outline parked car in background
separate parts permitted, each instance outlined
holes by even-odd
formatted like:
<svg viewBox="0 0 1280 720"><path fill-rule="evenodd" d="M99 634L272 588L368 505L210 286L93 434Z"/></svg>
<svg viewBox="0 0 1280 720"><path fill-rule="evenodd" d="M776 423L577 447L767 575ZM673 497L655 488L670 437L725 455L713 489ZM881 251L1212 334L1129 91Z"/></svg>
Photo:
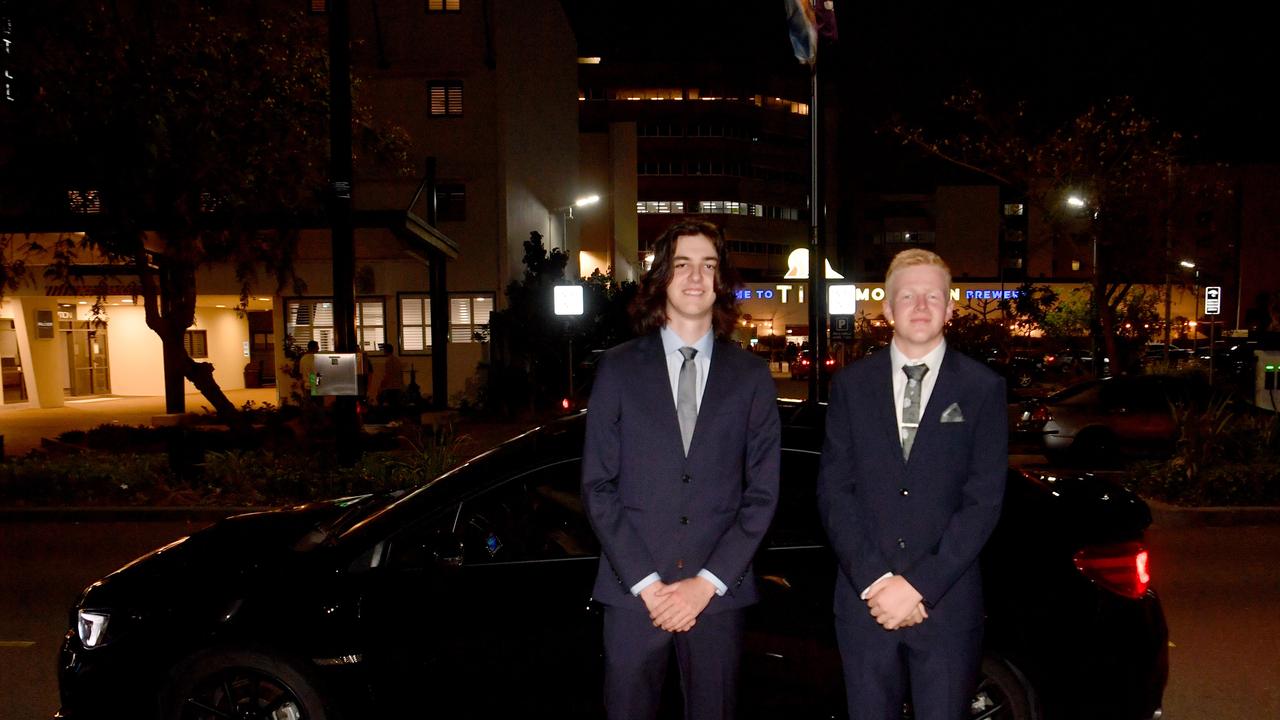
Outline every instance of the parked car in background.
<svg viewBox="0 0 1280 720"><path fill-rule="evenodd" d="M1195 359L1195 355L1191 349L1181 347L1171 344L1167 345L1157 342L1146 343L1141 356L1141 361L1144 366L1151 366L1165 363L1167 358L1168 365L1172 368L1180 367Z"/></svg>
<svg viewBox="0 0 1280 720"><path fill-rule="evenodd" d="M1035 425L1041 423L1038 433L1043 437L1043 450L1053 460L1111 463L1120 457L1165 454L1171 451L1178 436L1173 415L1174 405L1202 406L1209 401L1210 389L1206 378L1198 374L1173 375L1130 375L1083 381L1028 406L1024 422L1018 429L1027 432L1036 432Z"/></svg>
<svg viewBox="0 0 1280 720"><path fill-rule="evenodd" d="M600 550L581 506L579 483L585 414L579 413L530 431L412 491L349 498L233 517L151 553L89 586L76 602L58 663L63 717L78 720L119 717L323 719L338 717L601 717L601 610L590 598ZM1144 502L1120 487L1091 475L1050 475L1010 470L1002 518L981 558L987 603L984 658L969 717L996 720L1091 718L1133 720L1157 718L1167 677L1167 630L1159 598L1152 589L1143 535L1152 518ZM763 601L748 611L739 708L745 717L844 717L843 684L831 610L836 565L819 522L815 494L825 407L781 402L784 427L781 500L771 530L755 560Z"/></svg>
<svg viewBox="0 0 1280 720"><path fill-rule="evenodd" d="M1038 381L1044 373L1044 354L1036 348L1016 348L1006 351L992 350L985 354L984 359L987 365L1005 378L1009 387L1028 388Z"/></svg>
<svg viewBox="0 0 1280 720"><path fill-rule="evenodd" d="M807 380L812 372L814 363L811 351L804 350L799 352L790 365L790 372L793 380ZM828 354L824 362L825 366L825 372L829 378L840 366L836 358L832 355Z"/></svg>

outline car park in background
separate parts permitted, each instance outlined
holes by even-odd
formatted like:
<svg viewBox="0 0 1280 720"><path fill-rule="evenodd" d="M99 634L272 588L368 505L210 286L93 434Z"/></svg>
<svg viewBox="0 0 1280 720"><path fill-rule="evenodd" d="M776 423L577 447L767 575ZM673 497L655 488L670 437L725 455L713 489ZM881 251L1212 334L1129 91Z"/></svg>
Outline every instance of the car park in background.
<svg viewBox="0 0 1280 720"><path fill-rule="evenodd" d="M1111 463L1126 457L1160 455L1171 451L1178 435L1173 412L1174 405L1203 407L1211 397L1207 379L1197 374L1174 375L1129 375L1084 381L1070 386L1042 400L1028 403L1020 422L1012 427L1019 432L1041 435L1044 453L1052 460Z"/></svg>

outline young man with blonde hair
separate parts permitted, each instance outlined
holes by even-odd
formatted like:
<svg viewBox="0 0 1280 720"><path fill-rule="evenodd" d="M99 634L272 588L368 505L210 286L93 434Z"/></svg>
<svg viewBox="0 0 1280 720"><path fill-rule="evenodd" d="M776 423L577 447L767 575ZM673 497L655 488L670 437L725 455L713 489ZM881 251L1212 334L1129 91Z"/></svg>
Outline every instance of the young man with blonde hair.
<svg viewBox="0 0 1280 720"><path fill-rule="evenodd" d="M1007 427L1004 380L981 364L946 347L943 330L952 313L949 267L936 253L912 248L895 256L886 275L884 315L894 328L892 346L844 369L833 379L818 486L819 509L840 567L834 604L850 719L899 719L908 684L915 717L921 720L958 720L966 716L981 657L983 607L978 555L998 520L1007 469Z"/></svg>

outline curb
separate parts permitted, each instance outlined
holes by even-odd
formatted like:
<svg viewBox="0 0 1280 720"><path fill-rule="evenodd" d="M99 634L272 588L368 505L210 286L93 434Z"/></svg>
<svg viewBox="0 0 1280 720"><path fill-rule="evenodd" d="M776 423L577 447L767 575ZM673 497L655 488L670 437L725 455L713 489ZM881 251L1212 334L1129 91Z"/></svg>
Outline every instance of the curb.
<svg viewBox="0 0 1280 720"><path fill-rule="evenodd" d="M272 507L54 507L41 507L21 508L0 508L0 523L15 522L179 522L216 521L232 515L271 510Z"/></svg>
<svg viewBox="0 0 1280 720"><path fill-rule="evenodd" d="M1175 528L1227 527L1280 525L1280 507L1180 507L1154 500L1145 499L1151 511L1154 527Z"/></svg>

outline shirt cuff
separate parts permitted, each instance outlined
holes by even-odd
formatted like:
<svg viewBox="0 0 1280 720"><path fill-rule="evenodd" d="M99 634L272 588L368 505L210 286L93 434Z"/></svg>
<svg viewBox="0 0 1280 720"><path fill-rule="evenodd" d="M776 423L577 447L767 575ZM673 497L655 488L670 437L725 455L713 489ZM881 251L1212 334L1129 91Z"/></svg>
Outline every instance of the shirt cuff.
<svg viewBox="0 0 1280 720"><path fill-rule="evenodd" d="M872 587L877 583L888 578L893 577L894 573L890 572L886 572L870 585L862 591L859 597L862 600L866 600Z"/></svg>
<svg viewBox="0 0 1280 720"><path fill-rule="evenodd" d="M631 594L634 596L638 596L647 587L660 580L660 576L657 572L653 572L648 575L631 587Z"/></svg>
<svg viewBox="0 0 1280 720"><path fill-rule="evenodd" d="M711 572L704 568L699 571L697 576L705 579L711 583L715 588L715 594L718 596L724 596L728 588L722 581Z"/></svg>

